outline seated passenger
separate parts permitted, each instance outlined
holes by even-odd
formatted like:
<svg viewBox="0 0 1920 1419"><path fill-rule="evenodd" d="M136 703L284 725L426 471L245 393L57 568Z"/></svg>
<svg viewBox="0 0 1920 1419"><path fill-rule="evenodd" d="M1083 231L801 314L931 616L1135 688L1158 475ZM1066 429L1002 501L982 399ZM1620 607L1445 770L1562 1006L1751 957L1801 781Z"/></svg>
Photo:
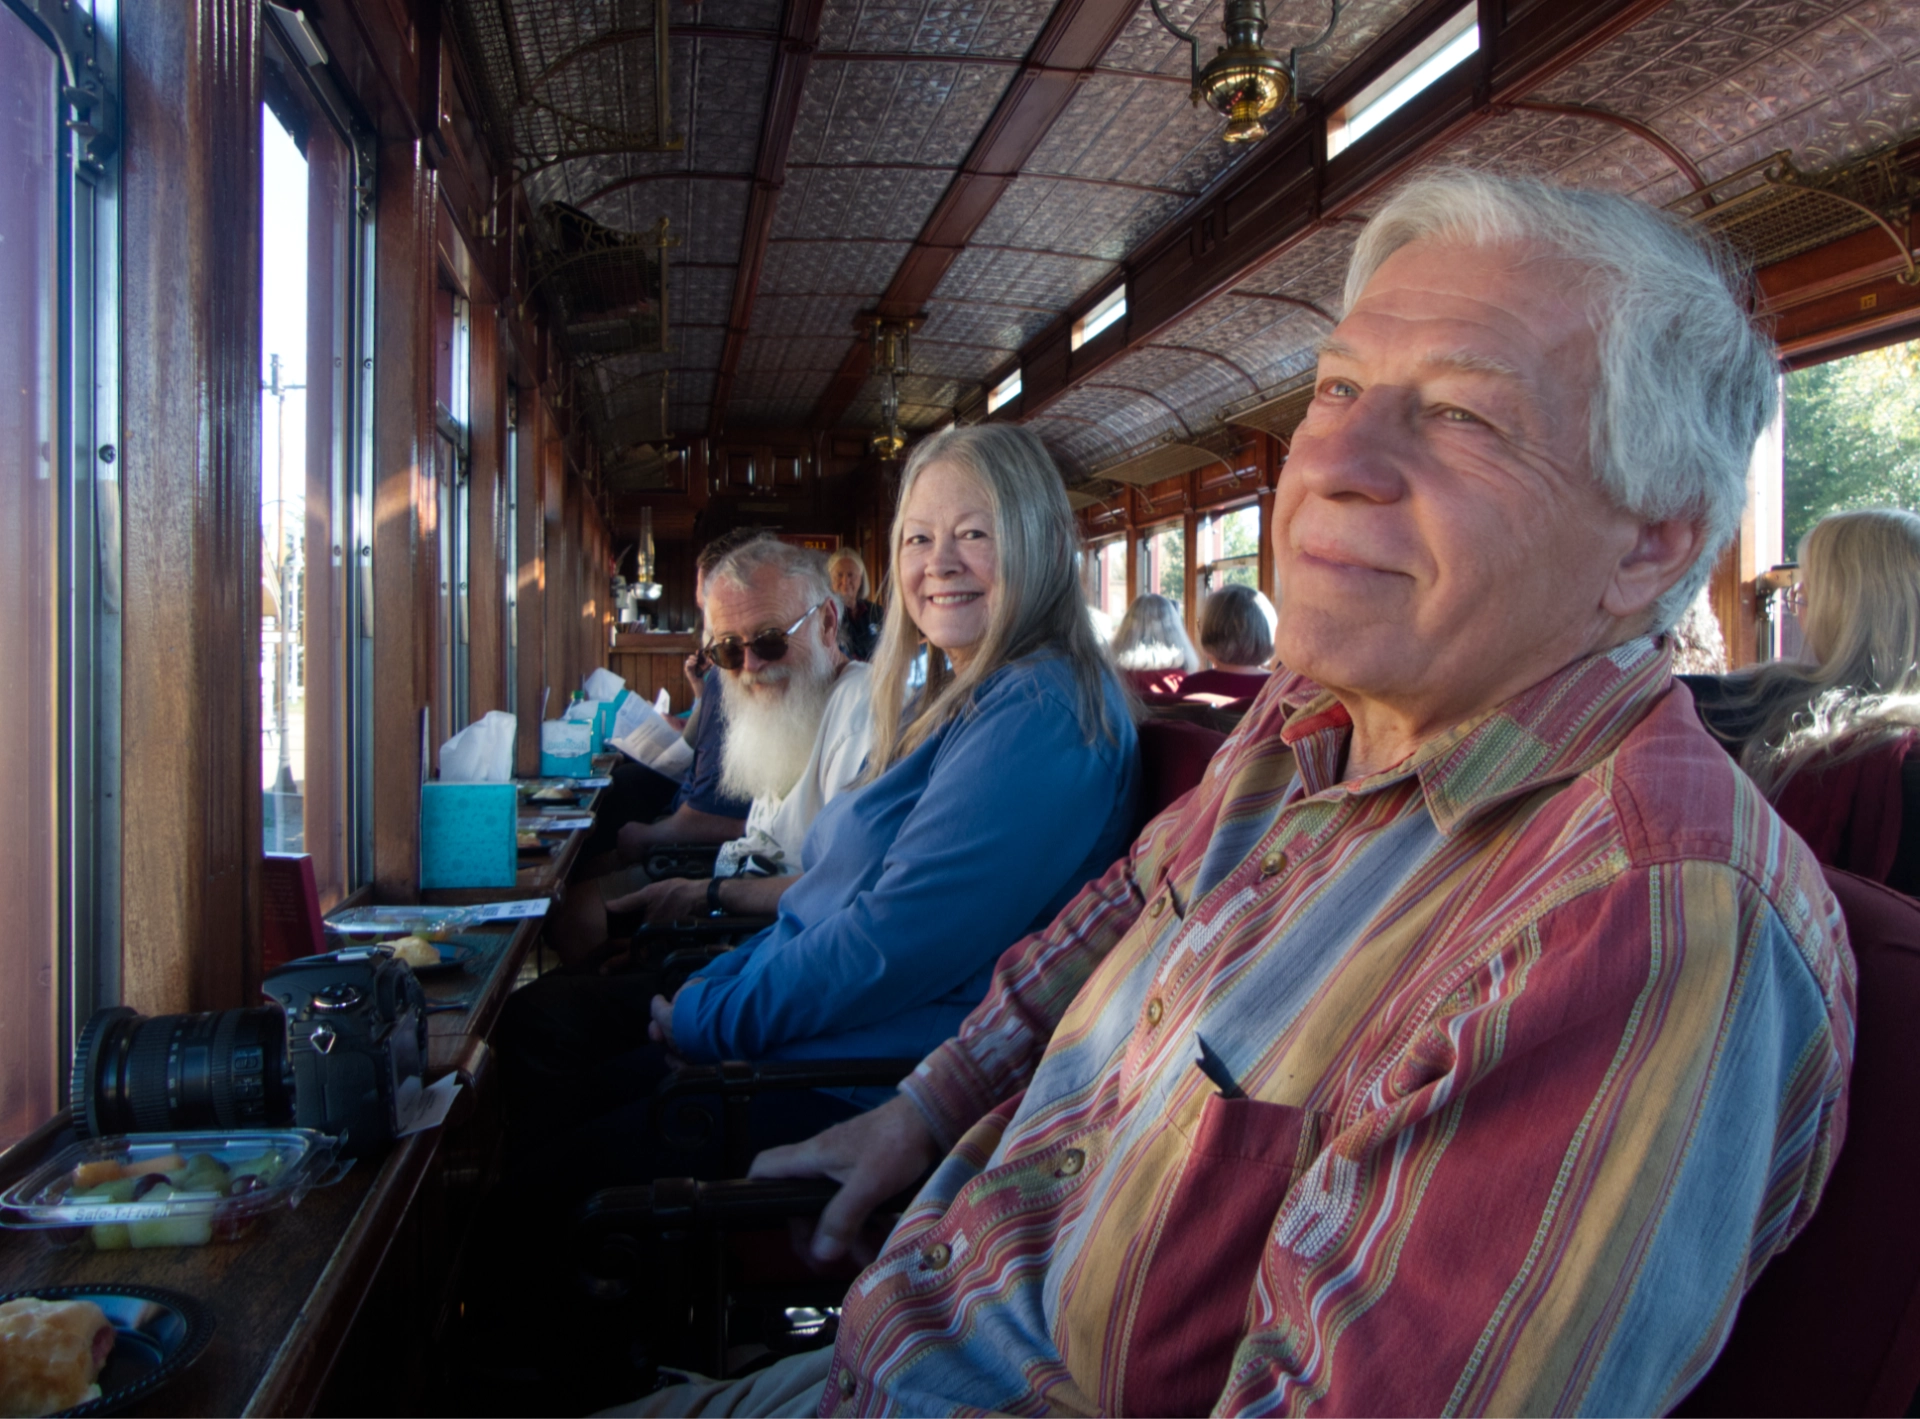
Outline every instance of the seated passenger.
<svg viewBox="0 0 1920 1419"><path fill-rule="evenodd" d="M1277 617L1270 600L1255 588L1228 584L1210 594L1203 605L1200 626L1200 648L1210 668L1183 678L1177 692L1184 699L1206 696L1223 703L1248 698L1258 693L1270 675L1267 666L1273 655L1273 631Z"/></svg>
<svg viewBox="0 0 1920 1419"><path fill-rule="evenodd" d="M629 1012L598 997L601 1049L616 1041L632 1052L565 1078L567 1060L544 1056L554 1107L540 1116L550 1126L586 1100L611 1111L649 1090L667 1069L663 1048L687 1060L917 1057L949 1034L984 995L995 960L1009 944L1046 922L1123 849L1134 828L1138 744L1122 693L1093 637L1073 572L1077 533L1060 475L1035 435L998 424L947 431L920 444L906 465L893 531L892 600L873 670L873 745L862 784L822 808L802 847L803 874L780 899L778 921L696 975L671 1000L652 1000L652 1048ZM642 1177L653 1167L642 1101L592 1125L559 1153L584 1160L568 1174L574 1184ZM779 1096L755 1118L755 1135L769 1142L801 1137L892 1092L870 1091L856 1102L822 1094ZM926 687L908 702L907 679L922 637L929 648Z"/></svg>
<svg viewBox="0 0 1920 1419"><path fill-rule="evenodd" d="M1694 231L1628 199L1464 172L1416 178L1388 197L1355 246L1345 316L1322 347L1314 397L1275 495L1281 659L1327 690L1293 711L1272 681L1194 793L1149 825L1125 860L998 964L991 995L881 1109L756 1162L755 1173L840 1178L815 1240L823 1256L843 1250L865 1214L949 1151L878 1257L847 1294L834 1347L762 1369L751 1382L832 1413L1667 1413L1711 1364L1748 1285L1809 1219L1838 1148L1853 1031L1851 955L1819 867L1712 739L1671 679L1663 640L1740 520L1749 455L1776 404L1774 356ZM726 1412L729 1397L676 1387L641 1401L646 1413Z"/></svg>
<svg viewBox="0 0 1920 1419"><path fill-rule="evenodd" d="M610 870L617 862L609 854L618 845L621 862L637 863L655 846L674 843L723 843L741 835L749 807L749 800L726 793L720 785L720 747L724 739L726 722L717 673L697 653L686 660L685 672L694 696L684 732L694 757L679 785L652 769L622 757L611 770L612 783L596 803L596 826L581 850L591 875ZM738 529L706 543L696 558L695 601L704 614L706 581L714 566L733 550L760 534Z"/></svg>
<svg viewBox="0 0 1920 1419"><path fill-rule="evenodd" d="M1179 606L1164 596L1150 593L1137 597L1125 613L1111 643L1112 658L1137 694L1170 694L1177 691L1184 677L1200 670L1200 659L1184 629Z"/></svg>
<svg viewBox="0 0 1920 1419"><path fill-rule="evenodd" d="M848 655L859 661L870 661L877 645L881 621L880 609L868 598L869 584L865 564L858 552L849 547L840 547L827 559L834 592L845 609L842 621L842 645Z"/></svg>
<svg viewBox="0 0 1920 1419"><path fill-rule="evenodd" d="M564 961L577 961L607 939L609 912L636 914L641 920L669 921L716 909L739 914L771 913L800 870L802 842L821 806L855 781L866 760L871 734L869 668L844 656L823 556L763 535L738 547L709 569L707 597L721 717L726 728L719 755L718 792L750 803L743 835L720 846L713 878L676 878L651 883L643 865L572 885L548 938Z"/></svg>
<svg viewBox="0 0 1920 1419"><path fill-rule="evenodd" d="M1920 516L1894 508L1830 514L1806 534L1799 552L1801 579L1792 603L1803 628L1807 660L1780 662L1720 680L1690 678L1703 717L1820 860L1882 882L1910 895L1920 895L1920 671Z"/></svg>

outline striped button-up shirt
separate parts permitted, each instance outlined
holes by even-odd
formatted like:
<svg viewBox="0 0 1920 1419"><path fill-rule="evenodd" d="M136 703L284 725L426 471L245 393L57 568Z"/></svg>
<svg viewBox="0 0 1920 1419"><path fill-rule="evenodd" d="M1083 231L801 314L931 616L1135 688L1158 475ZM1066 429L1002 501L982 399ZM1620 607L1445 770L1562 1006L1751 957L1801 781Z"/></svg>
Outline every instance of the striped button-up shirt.
<svg viewBox="0 0 1920 1419"><path fill-rule="evenodd" d="M1271 685L1189 795L1154 821L1123 860L999 962L991 994L904 1086L953 1150L848 1295L821 1413L1654 1413L1676 1403L1717 1354L1746 1287L1807 1220L1840 1142L1852 1035L1853 967L1838 910L1811 856L1703 730L1659 643L1646 639L1582 660L1384 773L1342 781L1350 720L1330 695L1294 707ZM1193 1064L1202 1036L1216 1060L1211 1077Z"/></svg>

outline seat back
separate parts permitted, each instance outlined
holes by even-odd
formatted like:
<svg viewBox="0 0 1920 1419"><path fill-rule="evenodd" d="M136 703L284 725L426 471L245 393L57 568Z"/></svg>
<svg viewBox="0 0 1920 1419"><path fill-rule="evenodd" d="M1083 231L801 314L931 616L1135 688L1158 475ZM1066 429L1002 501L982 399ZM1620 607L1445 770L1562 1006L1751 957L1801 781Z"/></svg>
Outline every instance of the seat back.
<svg viewBox="0 0 1920 1419"><path fill-rule="evenodd" d="M1149 821L1199 783L1211 758L1227 736L1212 728L1180 720L1151 717L1137 725L1142 770L1141 787L1141 824Z"/></svg>
<svg viewBox="0 0 1920 1419"><path fill-rule="evenodd" d="M1920 1209L1914 1187L1920 1176L1920 924L1920 903L1851 873L1828 867L1827 877L1844 913L1859 969L1857 1033L1845 1139L1815 1215L1800 1236L1767 1267L1742 1304L1729 1341L1707 1376L1675 1412L1690 1415L1904 1415L1920 1381Z"/></svg>

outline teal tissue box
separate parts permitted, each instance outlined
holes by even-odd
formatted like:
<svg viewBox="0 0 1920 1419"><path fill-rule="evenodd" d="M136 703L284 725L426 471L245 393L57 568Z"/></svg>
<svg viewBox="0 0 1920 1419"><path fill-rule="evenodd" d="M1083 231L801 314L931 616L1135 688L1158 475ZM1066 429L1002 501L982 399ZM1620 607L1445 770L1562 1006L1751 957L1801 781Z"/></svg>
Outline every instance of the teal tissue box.
<svg viewBox="0 0 1920 1419"><path fill-rule="evenodd" d="M542 750L540 772L542 777L588 777L592 775L592 757L590 753L575 755L556 755Z"/></svg>
<svg viewBox="0 0 1920 1419"><path fill-rule="evenodd" d="M604 752L605 743L613 736L619 700L597 703L595 718L593 724L593 754Z"/></svg>
<svg viewBox="0 0 1920 1419"><path fill-rule="evenodd" d="M426 782L421 788L421 815L420 884L423 889L505 887L516 886L518 793L514 784Z"/></svg>

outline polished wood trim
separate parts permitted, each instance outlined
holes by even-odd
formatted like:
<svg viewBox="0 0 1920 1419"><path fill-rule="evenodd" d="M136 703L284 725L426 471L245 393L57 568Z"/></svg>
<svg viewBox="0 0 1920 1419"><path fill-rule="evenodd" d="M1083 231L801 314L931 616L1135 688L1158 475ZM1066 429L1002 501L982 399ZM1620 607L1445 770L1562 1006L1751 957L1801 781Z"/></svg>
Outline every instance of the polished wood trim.
<svg viewBox="0 0 1920 1419"><path fill-rule="evenodd" d="M517 516L516 539L518 558L516 600L517 733L516 772L529 776L539 773L541 702L546 681L544 660L545 522L543 497L548 416L545 401L536 388L521 391L517 430Z"/></svg>
<svg viewBox="0 0 1920 1419"><path fill-rule="evenodd" d="M771 75L739 263L709 423L709 434L718 437L725 428L725 414L758 293L805 82L819 38L824 0L792 0L786 5Z"/></svg>
<svg viewBox="0 0 1920 1419"><path fill-rule="evenodd" d="M378 245L376 307L379 312L375 354L373 561L375 628L373 653L374 883L380 901L407 902L417 898L421 712L430 704L434 665L433 611L437 594L436 497L434 474L434 177L415 142L399 141L381 145L376 195Z"/></svg>
<svg viewBox="0 0 1920 1419"><path fill-rule="evenodd" d="M505 605L506 507L504 471L506 385L500 359L500 319L495 305L476 301L470 309L471 349L470 372L471 404L467 603L469 610L468 669L468 707L471 720L512 705L511 688L507 684L504 627Z"/></svg>
<svg viewBox="0 0 1920 1419"><path fill-rule="evenodd" d="M131 7L122 18L125 121L122 194L124 427L121 435L125 573L122 692L126 721L121 789L123 997L148 1012L239 1005L247 994L249 946L258 938L260 538L257 465L259 232L258 13L254 0L178 0L174 4Z"/></svg>

